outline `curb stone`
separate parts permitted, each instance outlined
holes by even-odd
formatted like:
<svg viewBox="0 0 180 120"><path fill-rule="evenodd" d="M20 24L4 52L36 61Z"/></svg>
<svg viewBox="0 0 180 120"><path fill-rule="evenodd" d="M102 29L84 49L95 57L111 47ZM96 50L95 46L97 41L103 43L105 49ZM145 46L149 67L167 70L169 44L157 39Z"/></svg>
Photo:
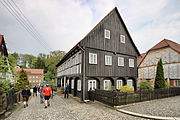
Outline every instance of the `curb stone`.
<svg viewBox="0 0 180 120"><path fill-rule="evenodd" d="M148 115L137 113L132 112L121 109L117 109L117 111L127 114L134 116L145 118L153 119L160 120L180 120L180 117L164 117L156 116Z"/></svg>

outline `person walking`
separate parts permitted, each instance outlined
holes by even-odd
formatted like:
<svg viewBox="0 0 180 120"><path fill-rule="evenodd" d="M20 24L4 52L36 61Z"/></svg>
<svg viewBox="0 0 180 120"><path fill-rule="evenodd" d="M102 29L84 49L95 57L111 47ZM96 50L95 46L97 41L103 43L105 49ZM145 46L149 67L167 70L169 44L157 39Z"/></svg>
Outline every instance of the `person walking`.
<svg viewBox="0 0 180 120"><path fill-rule="evenodd" d="M67 82L65 88L64 98L68 98L69 88L69 86Z"/></svg>
<svg viewBox="0 0 180 120"><path fill-rule="evenodd" d="M36 95L37 97L37 89L36 85L33 89L33 96Z"/></svg>
<svg viewBox="0 0 180 120"><path fill-rule="evenodd" d="M24 103L24 107L25 109L28 105L28 102L29 98L31 95L30 88L29 90L28 85L26 85L26 86L22 91L22 95Z"/></svg>
<svg viewBox="0 0 180 120"><path fill-rule="evenodd" d="M43 103L43 91L42 93L43 89L43 85L41 85L39 89L40 97L40 103Z"/></svg>
<svg viewBox="0 0 180 120"><path fill-rule="evenodd" d="M49 86L47 83L46 86L43 90L44 96L45 102L44 100L45 108L47 108L47 106L50 106L50 102L49 98L50 100L50 95L52 95L52 90Z"/></svg>

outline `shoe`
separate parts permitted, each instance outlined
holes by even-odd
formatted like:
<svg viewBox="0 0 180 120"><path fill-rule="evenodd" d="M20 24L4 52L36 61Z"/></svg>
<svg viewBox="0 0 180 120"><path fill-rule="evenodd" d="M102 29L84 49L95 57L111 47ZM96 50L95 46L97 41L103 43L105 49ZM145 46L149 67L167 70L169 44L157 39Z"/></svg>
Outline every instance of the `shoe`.
<svg viewBox="0 0 180 120"><path fill-rule="evenodd" d="M44 107L47 108L47 106Z"/></svg>
<svg viewBox="0 0 180 120"><path fill-rule="evenodd" d="M47 105L50 106L50 104Z"/></svg>
<svg viewBox="0 0 180 120"><path fill-rule="evenodd" d="M24 108L26 108L26 105L24 105Z"/></svg>
<svg viewBox="0 0 180 120"><path fill-rule="evenodd" d="M28 107L28 104L25 105Z"/></svg>

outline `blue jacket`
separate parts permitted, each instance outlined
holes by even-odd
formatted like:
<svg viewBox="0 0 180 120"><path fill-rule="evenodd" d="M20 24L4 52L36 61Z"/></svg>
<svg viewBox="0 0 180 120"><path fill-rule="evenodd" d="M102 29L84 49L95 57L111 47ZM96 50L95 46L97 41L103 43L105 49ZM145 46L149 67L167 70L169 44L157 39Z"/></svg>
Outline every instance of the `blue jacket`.
<svg viewBox="0 0 180 120"><path fill-rule="evenodd" d="M67 91L68 93L69 89L69 85L66 85L65 87L65 91Z"/></svg>

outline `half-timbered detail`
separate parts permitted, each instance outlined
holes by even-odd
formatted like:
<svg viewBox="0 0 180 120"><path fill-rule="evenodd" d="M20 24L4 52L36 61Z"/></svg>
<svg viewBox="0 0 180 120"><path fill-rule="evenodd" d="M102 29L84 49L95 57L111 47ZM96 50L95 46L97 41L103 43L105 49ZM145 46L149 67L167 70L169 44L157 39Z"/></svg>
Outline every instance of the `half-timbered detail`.
<svg viewBox="0 0 180 120"><path fill-rule="evenodd" d="M81 41L74 46L62 59L57 65L57 77L58 83L57 81L59 87L64 87L65 83L69 82L70 94L71 92L74 96L82 97L81 101L82 100L88 99L88 90L99 89L110 90L113 88L118 88L123 85L128 85L136 89L137 69L137 57L140 55L119 13L116 7L111 12L104 17Z"/></svg>
<svg viewBox="0 0 180 120"><path fill-rule="evenodd" d="M165 78L169 83L172 86L180 86L180 48L180 44L174 42L166 39L164 39L153 47L146 53L142 54L138 59L139 66L138 71L138 79L140 83L140 81L144 81L146 80L151 82L154 83L155 75L156 77L156 72L157 64L160 58L162 59L164 71Z"/></svg>

